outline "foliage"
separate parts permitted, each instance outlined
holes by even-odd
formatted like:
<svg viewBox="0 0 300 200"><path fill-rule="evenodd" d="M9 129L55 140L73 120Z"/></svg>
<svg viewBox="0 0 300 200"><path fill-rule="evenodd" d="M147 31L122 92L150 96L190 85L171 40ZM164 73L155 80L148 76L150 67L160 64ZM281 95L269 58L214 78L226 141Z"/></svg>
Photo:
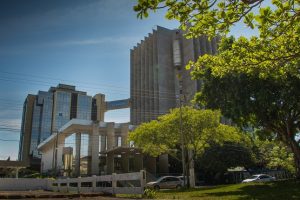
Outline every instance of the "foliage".
<svg viewBox="0 0 300 200"><path fill-rule="evenodd" d="M212 67L206 66L193 73L194 78L202 79L204 83L200 93L196 94L195 101L202 106L213 109L221 109L223 115L231 119L236 123L242 126L246 126L251 125L255 127L262 127L265 131L273 133L293 151L296 166L299 174L300 160L300 152L299 141L295 138L300 126L300 79L288 73L286 77L267 77L263 78L256 74L251 74L239 72L235 72L227 73L221 76L214 76Z"/></svg>
<svg viewBox="0 0 300 200"><path fill-rule="evenodd" d="M254 140L256 159L257 166L270 169L283 169L288 171L292 173L295 173L295 168L293 160L293 155L282 142L271 140L273 141L267 140L261 140L255 139L257 140Z"/></svg>
<svg viewBox="0 0 300 200"><path fill-rule="evenodd" d="M187 31L187 37L196 37L204 34L205 35L214 36L218 34L227 34L232 26L239 22L243 22L249 29L258 29L259 33L262 38L275 38L290 31L296 33L300 32L299 22L300 20L300 0L273 0L269 2L265 0L226 0L222 1L214 0L161 0L138 0L137 5L133 7L139 18L148 17L149 11L151 10L156 11L157 9L166 8L166 19L175 20L179 21L181 25L180 28Z"/></svg>
<svg viewBox="0 0 300 200"><path fill-rule="evenodd" d="M144 193L143 198L150 199L155 199L157 196L157 191L152 189L147 188L147 189L144 190Z"/></svg>
<svg viewBox="0 0 300 200"><path fill-rule="evenodd" d="M202 156L197 159L200 167L205 173L209 172L214 173L224 173L230 168L243 167L248 168L254 166L254 161L255 161L251 146L240 143L227 142L222 145L215 144L206 149Z"/></svg>
<svg viewBox="0 0 300 200"><path fill-rule="evenodd" d="M209 147L213 143L222 145L225 142L229 141L234 142L245 140L245 138L241 132L237 128L221 124L220 123L220 111L204 110L199 110L188 107L182 107L182 130L184 138L185 148L193 150L196 156L202 154L205 148ZM143 152L147 153L153 156L157 156L164 153L173 154L174 150L181 144L180 123L180 109L177 108L170 111L170 113L162 116L157 119L147 123L144 123L131 132L128 139L134 142L136 146L142 148Z"/></svg>

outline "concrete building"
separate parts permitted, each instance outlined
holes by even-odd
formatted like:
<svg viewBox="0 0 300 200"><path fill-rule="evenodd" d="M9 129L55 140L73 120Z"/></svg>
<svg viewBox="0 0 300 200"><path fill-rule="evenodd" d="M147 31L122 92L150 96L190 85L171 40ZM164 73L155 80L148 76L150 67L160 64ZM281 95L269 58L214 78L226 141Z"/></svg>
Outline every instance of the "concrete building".
<svg viewBox="0 0 300 200"><path fill-rule="evenodd" d="M217 53L217 45L219 38L214 38L210 41L204 36L193 39L188 39L184 38L183 33L179 30L170 30L159 26L154 30L130 51L130 77L131 117L131 124L136 125L155 119L160 115L168 113L171 108L175 108L178 104L179 91L178 68L182 83L181 82L184 99L184 103L188 104L201 85L201 81L192 81L188 71L184 70L189 61L195 61L200 55Z"/></svg>
<svg viewBox="0 0 300 200"><path fill-rule="evenodd" d="M131 124L136 125L156 119L160 115L168 113L170 109L184 105L189 105L195 94L201 88L201 81L191 80L190 72L185 70L185 66L191 61L196 61L199 56L206 54L217 54L217 45L219 37L214 38L209 41L207 37L203 36L192 39L186 39L183 32L179 30L170 30L159 26L154 30L130 51L130 96L131 101L130 114ZM157 159L160 167L156 172L161 175L171 173L177 174L182 172L180 162L169 155L162 155Z"/></svg>
<svg viewBox="0 0 300 200"><path fill-rule="evenodd" d="M109 174L116 173L121 173L136 172L145 168L152 173L156 173L156 165L155 158L143 155L139 149L133 147L127 140L128 133L133 127L126 123L101 122L86 120L73 119L58 130L58 133L52 135L38 146L38 150L42 153L42 172L45 173L55 170L60 175L71 176L75 177L80 176ZM87 135L88 144L86 145L87 151L87 155L82 155L83 145L83 134ZM75 142L73 146L66 142L68 137L75 137Z"/></svg>
<svg viewBox="0 0 300 200"><path fill-rule="evenodd" d="M40 168L40 163L41 155L37 148L37 146L59 130L64 125L72 119L81 119L99 121L104 121L104 114L107 110L119 108L125 108L129 106L129 100L127 99L118 101L107 102L105 100L105 95L101 94L96 94L94 97L90 96L85 92L76 90L75 86L60 84L56 87L51 87L47 92L43 91L39 91L37 95L28 95L24 103L23 112L22 124L20 136L19 155L19 160L29 162L31 167L37 170ZM119 103L116 106L114 102Z"/></svg>

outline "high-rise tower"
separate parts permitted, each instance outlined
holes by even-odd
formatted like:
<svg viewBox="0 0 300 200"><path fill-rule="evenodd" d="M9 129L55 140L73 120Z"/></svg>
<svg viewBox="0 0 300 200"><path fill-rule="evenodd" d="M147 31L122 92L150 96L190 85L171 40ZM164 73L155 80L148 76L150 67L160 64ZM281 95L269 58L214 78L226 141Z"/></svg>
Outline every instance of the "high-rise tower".
<svg viewBox="0 0 300 200"><path fill-rule="evenodd" d="M201 85L200 81L191 80L189 71L185 70L184 68L188 63L190 61L195 61L200 55L217 53L217 45L219 38L213 38L210 42L206 36L202 36L198 38L190 39L184 38L183 33L179 30L171 30L158 26L156 30L154 30L130 51L130 66L131 110L131 123L135 125L155 119L160 115L168 113L171 108L175 108L178 104L179 90L180 92L179 86L181 84L184 98L184 103L188 104ZM179 85L178 72L181 77L182 82Z"/></svg>

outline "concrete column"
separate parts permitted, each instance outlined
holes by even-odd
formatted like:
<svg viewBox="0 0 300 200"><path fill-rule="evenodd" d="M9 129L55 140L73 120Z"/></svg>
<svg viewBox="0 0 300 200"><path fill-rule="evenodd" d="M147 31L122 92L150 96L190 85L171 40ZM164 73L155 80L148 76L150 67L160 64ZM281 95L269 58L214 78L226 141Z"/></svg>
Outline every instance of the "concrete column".
<svg viewBox="0 0 300 200"><path fill-rule="evenodd" d="M153 118L155 118L158 116L159 112L159 96L158 79L158 67L159 69L158 63L158 59L157 42L158 44L157 35L158 35L157 30L154 30L153 33L153 68L152 66L153 74L153 95L154 93L153 100L153 105L154 103L153 112Z"/></svg>
<svg viewBox="0 0 300 200"><path fill-rule="evenodd" d="M207 40L205 36L201 36L200 39L200 44L201 56L207 53L207 49L206 44Z"/></svg>
<svg viewBox="0 0 300 200"><path fill-rule="evenodd" d="M144 117L145 115L144 121L146 121L146 122L150 120L149 109L149 38L147 37L145 38L144 47L144 57L145 61L144 70L144 89L143 87L144 93L144 103Z"/></svg>
<svg viewBox="0 0 300 200"><path fill-rule="evenodd" d="M162 154L164 155L160 155L159 158L159 173L162 174L168 174L169 172L169 168L168 164L169 166L168 159L168 155L166 154Z"/></svg>
<svg viewBox="0 0 300 200"><path fill-rule="evenodd" d="M131 96L130 103L131 103L130 110L130 122L133 123L134 123L133 111L134 103L134 97L133 99L134 91L134 77L135 79L134 74L134 50L132 49L130 49L130 98Z"/></svg>
<svg viewBox="0 0 300 200"><path fill-rule="evenodd" d="M212 53L213 55L217 54L217 39L218 38L214 37L211 42L212 42Z"/></svg>
<svg viewBox="0 0 300 200"><path fill-rule="evenodd" d="M146 156L145 163L144 162L144 167L147 171L148 172L152 174L156 174L157 173L156 166L156 158L151 156Z"/></svg>
<svg viewBox="0 0 300 200"><path fill-rule="evenodd" d="M122 165L123 173L128 173L129 171L129 158L128 154L122 154L121 161L122 159Z"/></svg>
<svg viewBox="0 0 300 200"><path fill-rule="evenodd" d="M57 139L58 140L57 143L57 153L56 158L57 170L64 169L63 162L63 150L65 141L65 137L61 135L59 135Z"/></svg>
<svg viewBox="0 0 300 200"><path fill-rule="evenodd" d="M137 69L137 93L136 97L137 103L137 123L140 124L141 122L142 117L141 102L141 74L142 76L141 72L142 68L141 55L141 45L138 45L138 49L137 53L138 58Z"/></svg>
<svg viewBox="0 0 300 200"><path fill-rule="evenodd" d="M143 39L141 42L141 58L140 56L141 62L141 72L140 87L141 85L140 92L140 106L141 118L140 118L143 123L145 120L145 88L145 42Z"/></svg>
<svg viewBox="0 0 300 200"><path fill-rule="evenodd" d="M154 109L154 90L153 71L154 66L153 63L153 35L151 34L149 34L149 73L149 94L148 98L149 102L149 113L151 121L153 119L154 119L153 115Z"/></svg>
<svg viewBox="0 0 300 200"><path fill-rule="evenodd" d="M75 153L76 151L75 160L75 176L80 176L80 158L81 142L81 133L76 133L75 138Z"/></svg>
<svg viewBox="0 0 300 200"><path fill-rule="evenodd" d="M97 94L93 97L96 99L97 111L97 120L100 121L104 121L104 114L106 111L105 95L103 94L99 94L101 93Z"/></svg>
<svg viewBox="0 0 300 200"><path fill-rule="evenodd" d="M116 146L115 141L115 134L114 123L107 123L107 150L111 150L112 149Z"/></svg>
<svg viewBox="0 0 300 200"><path fill-rule="evenodd" d="M16 168L16 172L15 177L17 180L19 177L19 168Z"/></svg>
<svg viewBox="0 0 300 200"><path fill-rule="evenodd" d="M122 144L122 146L127 147L129 146L127 141L129 129L128 124L122 124L121 129Z"/></svg>
<svg viewBox="0 0 300 200"><path fill-rule="evenodd" d="M107 156L107 162L106 160L107 166L107 174L111 174L114 173L114 154L112 153L108 153Z"/></svg>
<svg viewBox="0 0 300 200"><path fill-rule="evenodd" d="M141 154L137 154L135 155L134 156L134 160L135 168L134 166L135 170L135 171L139 171L143 169L143 155Z"/></svg>
<svg viewBox="0 0 300 200"><path fill-rule="evenodd" d="M99 155L99 128L98 123L94 123L93 125L92 134L90 136L89 142L89 146L91 146L91 175L99 175L99 162L100 164Z"/></svg>

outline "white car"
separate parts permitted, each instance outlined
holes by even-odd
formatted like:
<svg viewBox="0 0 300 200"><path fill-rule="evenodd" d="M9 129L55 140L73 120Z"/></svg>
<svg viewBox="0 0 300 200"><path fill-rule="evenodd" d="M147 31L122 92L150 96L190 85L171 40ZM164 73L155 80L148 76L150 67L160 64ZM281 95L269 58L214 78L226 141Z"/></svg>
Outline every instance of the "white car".
<svg viewBox="0 0 300 200"><path fill-rule="evenodd" d="M148 182L146 185L147 188L151 188L156 190L163 189L174 189L174 188L178 189L182 188L182 184L181 179L175 176L164 176L153 182Z"/></svg>
<svg viewBox="0 0 300 200"><path fill-rule="evenodd" d="M257 182L265 182L274 181L276 180L275 177L269 176L271 175L263 174L256 174L258 175L254 175L249 178L242 181L242 183Z"/></svg>

